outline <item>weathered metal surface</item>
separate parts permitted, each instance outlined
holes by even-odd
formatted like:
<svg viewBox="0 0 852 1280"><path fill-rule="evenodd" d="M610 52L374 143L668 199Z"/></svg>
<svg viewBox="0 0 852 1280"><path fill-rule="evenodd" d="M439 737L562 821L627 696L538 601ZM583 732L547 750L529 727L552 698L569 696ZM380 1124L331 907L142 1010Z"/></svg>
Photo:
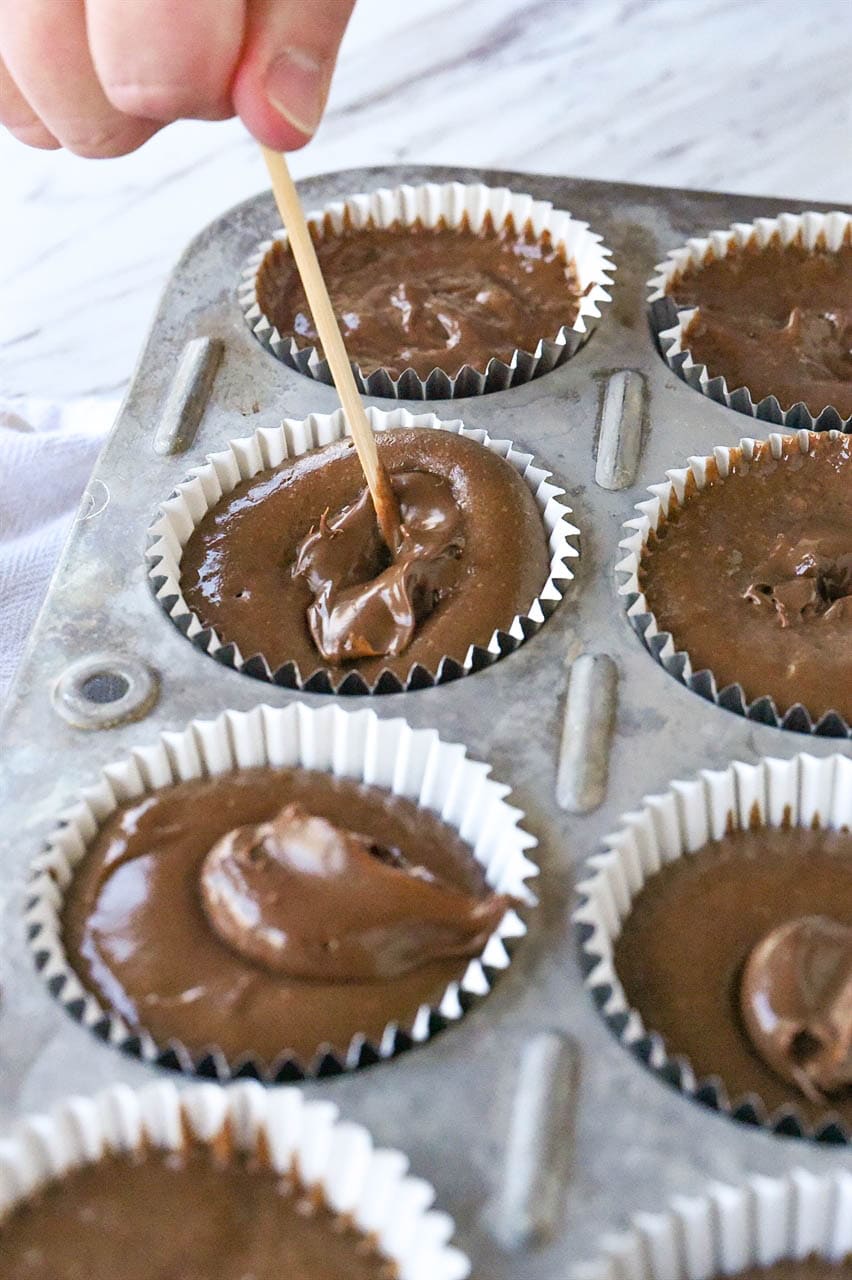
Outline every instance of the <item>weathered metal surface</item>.
<svg viewBox="0 0 852 1280"><path fill-rule="evenodd" d="M433 726L491 763L540 841L540 905L513 963L487 1000L457 1026L393 1062L308 1086L372 1129L378 1140L407 1150L414 1169L435 1184L441 1206L456 1217L458 1242L472 1256L475 1276L492 1280L564 1280L569 1264L594 1250L599 1236L637 1209L657 1209L672 1192L694 1193L707 1178L733 1178L748 1170L852 1168L852 1155L740 1127L661 1085L610 1036L583 990L569 914L578 868L624 811L674 778L767 754L852 752L852 743L796 735L744 720L689 693L656 664L626 620L613 575L621 526L647 485L662 479L666 469L762 427L694 392L665 367L649 334L644 285L664 253L694 233L803 203L665 190L511 173L395 168L337 174L301 184L309 208L354 190L426 179L501 182L570 209L603 235L617 262L613 304L584 350L553 374L502 393L429 406L528 448L566 489L583 541L576 583L542 630L517 651L489 669L441 687L372 700L378 714ZM291 693L228 670L192 648L150 598L142 553L152 512L193 464L234 436L335 405L334 391L286 368L252 339L236 303L239 268L252 248L278 225L271 196L259 196L217 219L191 244L168 285L110 442L63 557L6 711L2 752L0 862L0 1124L71 1091L88 1091L119 1078L135 1084L153 1078L154 1070L119 1054L62 1013L35 973L22 926L28 869L58 813L103 764L198 715L267 702L324 701L324 696ZM570 1179L549 1242L508 1251L494 1238L487 1210L499 1196L523 1046L553 1031L573 1036L582 1060ZM618 702L605 802L587 814L567 813L554 800L569 665L581 653L609 655L618 670ZM160 697L144 720L93 733L60 720L51 701L57 677L76 659L112 650L134 657L159 672ZM634 484L615 490L595 483L601 384L623 369L645 378L645 424ZM221 341L225 352L194 440L184 455L157 455L151 441L185 343L199 337Z"/></svg>

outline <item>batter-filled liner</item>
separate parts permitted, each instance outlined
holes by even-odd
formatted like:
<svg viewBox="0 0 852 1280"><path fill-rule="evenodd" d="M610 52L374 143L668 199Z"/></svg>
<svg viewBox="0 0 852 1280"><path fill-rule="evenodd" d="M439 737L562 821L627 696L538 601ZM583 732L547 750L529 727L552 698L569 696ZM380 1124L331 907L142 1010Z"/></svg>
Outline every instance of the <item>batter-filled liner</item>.
<svg viewBox="0 0 852 1280"><path fill-rule="evenodd" d="M690 335L700 321L700 307L679 303L671 296L685 276L695 281L700 289L700 271L705 265L734 255L753 255L768 247L782 250L789 245L809 251L850 253L852 244L852 216L842 212L823 213L809 212L800 215L787 213L774 218L761 218L752 223L735 223L729 228L691 239L682 247L669 252L667 261L656 266L656 273L648 283L650 320L661 351L670 368L693 389L730 408L764 422L793 430L849 430L852 422L848 407L825 404L825 396L816 395L823 403L810 402L779 387L758 389L747 385L732 385L737 379L726 378L720 368L708 367L690 348ZM825 317L825 323L843 323L843 315ZM752 338L745 332L743 338L744 349Z"/></svg>
<svg viewBox="0 0 852 1280"><path fill-rule="evenodd" d="M317 771L375 789L374 804L387 792L441 820L469 848L470 864L454 873L463 883L492 889L522 907L536 901L525 882L538 871L525 854L537 842L518 825L523 815L504 801L508 789L488 777L488 766L469 759L460 745L443 743L433 730L413 730L402 720L381 720L369 709L348 714L334 704L314 710L296 703L285 708L258 707L249 712L227 712L214 721L193 721L181 734L166 734L154 746L137 749L130 758L111 765L67 815L34 869L27 920L31 945L41 975L69 1013L107 1041L146 1060L189 1072L224 1079L239 1073L277 1082L346 1071L389 1058L460 1019L470 1006L490 991L495 975L510 964L510 949L527 928L514 906L508 907L480 953L465 963L429 970L425 987L435 994L398 1021L353 1031L346 1044L320 1043L312 1054L294 1052L283 1025L277 1051L259 1055L239 1050L236 1041L227 1046L159 1040L137 1017L122 1018L113 999L107 1005L76 974L65 946L65 902L76 871L99 832L119 806L182 782L260 770ZM366 1006L375 1024L375 1001L367 986ZM406 1000L418 991L422 980L415 972ZM323 999L336 999L331 987Z"/></svg>
<svg viewBox="0 0 852 1280"><path fill-rule="evenodd" d="M750 484L752 471L782 478L781 468L790 469L790 493L795 493L794 473L799 461L813 455L814 466L848 466L849 438L841 432L813 433L802 430L794 436L771 435L766 442L743 438L737 447L718 447L711 456L690 458L688 467L668 471L666 482L650 487L652 498L636 505L639 516L626 522L627 535L619 545L628 554L615 566L620 577L619 593L625 597L629 620L654 658L681 683L717 705L758 722L800 732L833 737L850 737L852 730L841 706L807 705L797 697L778 703L753 672L754 643L748 648L746 631L733 625L724 643L737 655L733 663L729 652L725 659L726 679L717 678L712 665L719 649L702 652L700 662L666 629L665 619L657 618L644 590L644 580L653 578L655 545L660 536L666 537L668 554L678 547L678 513L689 514L690 503L713 495L703 491L729 484ZM714 567L711 574L709 555L698 554L688 560L688 577L711 620L710 591L729 592L717 561L730 540L730 555L739 555L736 524L731 523L724 542L713 543ZM820 619L789 630L774 622L764 633L773 640L773 653L788 653L791 633L798 640L800 660L808 660L810 630L822 626ZM741 599L735 607L746 610L745 624L751 625L751 611L768 606L766 602ZM805 511L805 523L820 516L818 503ZM743 564L733 564L727 575L742 575ZM766 583L754 581L748 589L766 588ZM841 549L841 559L848 559L848 550ZM844 627L843 617L831 627ZM765 563L747 568L767 568ZM775 529L765 520L765 529ZM755 558L766 562L765 554Z"/></svg>
<svg viewBox="0 0 852 1280"><path fill-rule="evenodd" d="M463 1280L470 1272L469 1260L449 1242L454 1227L448 1215L433 1210L434 1190L424 1181L407 1176L407 1161L403 1153L375 1148L369 1133L359 1125L338 1122L336 1106L324 1101L309 1101L295 1088L268 1090L251 1081L223 1088L209 1083L180 1090L164 1080L137 1090L118 1084L90 1098L62 1099L49 1115L26 1116L0 1145L4 1179L0 1218L0 1248L6 1261L5 1228L34 1236L24 1268L28 1273L35 1253L52 1243L36 1229L40 1220L54 1232L52 1257L76 1275L99 1250L98 1234L114 1229L106 1243L115 1274L125 1274L125 1263L135 1262L145 1276L155 1266L173 1267L175 1247L182 1252L185 1266L213 1275L218 1261L236 1272L246 1250L266 1236L273 1247L285 1245L282 1264L296 1261L286 1255L287 1222L298 1226L299 1214L320 1217L312 1246L323 1260L336 1253L345 1275L348 1245L367 1258L367 1275L417 1280L424 1265L435 1280ZM194 1168L201 1176L197 1194L210 1190L225 1218L219 1227L220 1255L209 1201L190 1206L178 1222L168 1196L168 1180L190 1178ZM152 1202L131 1205L140 1218L137 1235L121 1209L121 1180L126 1174L139 1190L150 1189ZM84 1184L83 1201L75 1215L66 1198L76 1193L75 1182ZM263 1207L253 1202L251 1191L256 1180L266 1184ZM280 1212L273 1189L279 1181L295 1190L282 1195ZM194 1239L204 1248L204 1257L190 1250ZM163 1210L162 1235L154 1210Z"/></svg>
<svg viewBox="0 0 852 1280"><path fill-rule="evenodd" d="M566 287L565 316L548 331L537 332L526 350L519 345L501 359L495 355L477 365L453 363L451 347L445 363L429 372L406 368L353 368L359 389L368 395L431 400L482 394L518 385L553 369L572 356L587 339L600 315L600 307L610 301L609 287L614 269L610 252L586 225L550 204L504 188L448 183L378 190L331 203L308 217L316 240L330 239L347 229L410 227L428 232L431 228L466 229L476 234L498 234L508 225L514 232L535 242L543 238L559 250L576 281L576 306L573 292ZM280 331L264 308L270 278L280 275L287 244L286 231L261 244L246 263L239 298L247 323L258 340L283 363L322 382L333 382L327 364L310 340Z"/></svg>
<svg viewBox="0 0 852 1280"><path fill-rule="evenodd" d="M829 1100L823 1109L797 1104L794 1086L779 1089L790 1101L770 1104L755 1091L734 1097L721 1074L701 1074L676 1045L667 1045L657 1027L646 1026L643 1016L630 1002L616 967L616 952L623 927L643 887L653 890L654 876L682 859L698 858L731 830L747 832L756 828L820 828L847 838L852 819L852 760L840 755L818 758L803 753L788 760L765 758L755 765L737 761L724 771L704 770L697 780L675 782L667 793L645 798L642 807L625 815L615 833L606 840L606 851L589 859L586 876L578 886L579 905L573 917L579 936L586 987L616 1038L663 1081L681 1090L685 1095L745 1123L761 1126L783 1135L814 1138L827 1143L849 1142L849 1124ZM800 875L808 879L807 858L803 856ZM842 1106L848 1116L849 1099Z"/></svg>
<svg viewBox="0 0 852 1280"><path fill-rule="evenodd" d="M471 441L510 463L524 480L541 517L549 566L542 565L546 575L523 611L481 643L458 648L454 656L433 654L428 666L403 656L384 665L376 661L367 679L357 668L328 669L318 653L308 657L306 668L291 660L274 668L262 652L244 653L231 637L220 634L192 610L183 592L182 565L184 550L195 529L222 498L249 480L271 473L285 461L347 438L346 425L342 411L329 415L313 415L304 421L286 420L278 429L260 429L251 437L231 441L225 451L212 455L164 502L149 532L148 574L158 602L183 633L201 650L241 672L291 688L346 694L387 693L432 686L484 668L514 650L539 629L563 595L573 575L569 563L579 555L577 530L569 521L570 510L561 502L563 491L551 483L549 474L507 440L492 440L487 432L468 429L458 420L444 422L432 414L413 415L402 409L386 413L372 408L367 411L374 430L398 429L431 430L453 433ZM279 572L277 560L269 565L270 572Z"/></svg>

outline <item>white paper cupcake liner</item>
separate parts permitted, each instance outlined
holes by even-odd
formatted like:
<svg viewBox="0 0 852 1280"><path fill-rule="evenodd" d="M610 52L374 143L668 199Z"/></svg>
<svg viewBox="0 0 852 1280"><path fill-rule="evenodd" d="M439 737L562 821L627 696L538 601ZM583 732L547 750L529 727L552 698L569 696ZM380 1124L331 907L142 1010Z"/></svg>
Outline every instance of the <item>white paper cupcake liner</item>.
<svg viewBox="0 0 852 1280"><path fill-rule="evenodd" d="M224 640L191 611L183 595L180 581L182 552L196 526L217 502L236 488L238 484L305 452L337 441L350 434L342 410L329 415L312 415L305 420L285 419L279 428L260 428L251 436L233 440L198 466L161 507L149 531L148 576L158 602L175 624L199 649L238 671L289 688L334 694L381 694L433 686L479 670L518 648L530 636L537 632L560 600L573 576L568 563L579 556L579 531L568 519L571 510L560 500L565 491L551 483L551 473L537 466L532 455L517 450L509 439L492 439L485 430L467 429L460 420L443 421L431 413L414 415L401 408L388 412L369 407L368 416L375 432L397 427L441 429L476 441L514 466L532 492L542 518L550 554L549 576L526 613L515 617L507 632L495 631L487 647L471 645L463 663L445 656L433 671L415 662L404 680L387 669L370 685L358 671L330 672L318 654L316 668L304 673L291 661L273 671L263 654L243 655L237 645Z"/></svg>
<svg viewBox="0 0 852 1280"><path fill-rule="evenodd" d="M611 299L608 289L615 269L610 252L588 226L546 202L502 188L456 182L382 189L333 202L307 216L314 233L322 238L334 236L347 224L359 229L419 222L428 228L442 223L457 229L466 221L474 232L480 230L488 214L498 230L510 217L519 231L529 224L537 237L548 231L554 244L564 246L568 261L575 264L582 294L577 319L554 335L544 334L533 352L516 349L508 362L492 357L484 371L465 365L456 371L436 369L424 380L411 368L395 378L383 367L367 375L353 362L353 369L360 392L376 396L432 400L484 394L527 382L566 361L585 342L600 316L600 307ZM285 364L320 381L332 384L330 370L314 346L301 346L291 335L282 335L260 309L255 281L265 257L275 243L288 244L284 230L260 244L244 266L238 300L249 327L260 343Z"/></svg>
<svg viewBox="0 0 852 1280"><path fill-rule="evenodd" d="M130 1155L156 1149L179 1153L192 1145L215 1146L217 1156L255 1154L276 1173L294 1175L308 1190L318 1189L328 1207L375 1241L380 1252L396 1265L401 1280L462 1280L470 1274L469 1260L450 1241L455 1226L447 1214L431 1209L435 1192L427 1182L407 1175L408 1159L398 1151L376 1148L366 1128L338 1120L336 1106L321 1100L308 1101L295 1087L269 1090L249 1081L223 1088L213 1084L196 1085L180 1091L167 1081L136 1090L118 1084L92 1097L69 1097L47 1114L31 1116L19 1122L12 1136L0 1142L0 1254L4 1220L47 1185L111 1155Z"/></svg>
<svg viewBox="0 0 852 1280"><path fill-rule="evenodd" d="M725 379L693 360L688 343L687 329L696 314L697 308L678 308L669 291L686 270L695 271L711 261L753 246L765 248L776 236L784 246L799 241L808 251L824 246L833 252L852 241L852 216L843 212L820 213L807 212L802 214L785 213L775 218L759 218L753 223L734 223L728 229L710 232L708 236L689 239L685 245L668 253L666 262L657 264L654 275L648 283L651 322L664 358L672 370L695 390L736 411L773 425L795 430L852 430L852 415L845 416L832 406L809 406L801 402L783 407L773 394L756 403L747 387L730 388Z"/></svg>
<svg viewBox="0 0 852 1280"><path fill-rule="evenodd" d="M712 1182L702 1195L673 1197L664 1212L635 1214L627 1231L604 1237L598 1259L572 1267L571 1280L714 1280L757 1267L767 1267L785 1260L801 1261L815 1255L840 1264L852 1253L852 1173L843 1169L821 1175L797 1168L781 1178L754 1174L736 1185ZM838 1280L846 1273L839 1269Z"/></svg>
<svg viewBox="0 0 852 1280"><path fill-rule="evenodd" d="M688 652L676 649L672 633L661 630L640 587L638 575L644 548L674 507L688 500L688 493L702 490L711 479L727 476L739 457L749 460L770 454L780 459L785 443L803 453L809 451L814 435L803 429L790 438L773 433L764 442L742 437L737 447L718 446L711 457L689 457L687 467L668 470L666 482L648 487L652 497L635 505L639 515L624 523L628 534L618 545L628 554L615 566L620 579L618 591L626 600L629 620L653 657L682 684L718 706L757 722L792 731L839 738L852 737L852 729L841 713L835 710L825 711L817 721L801 703L779 709L770 696L758 696L749 703L741 684L735 683L720 689L711 670L694 671ZM831 431L828 438L837 438L843 433Z"/></svg>
<svg viewBox="0 0 852 1280"><path fill-rule="evenodd" d="M630 1006L614 965L614 945L642 887L666 864L695 853L733 828L751 829L757 824L776 827L786 825L848 829L852 824L852 758L837 755L821 758L802 753L790 759L762 758L756 765L737 761L722 771L703 770L695 780L674 782L666 793L644 798L641 809L624 815L616 832L605 839L605 852L588 859L587 875L577 887L579 903L573 917L579 936L586 987L614 1035L662 1080L705 1105L745 1123L765 1127L778 1134L812 1138L829 1143L849 1143L851 1135L843 1120L826 1108L826 1119L814 1128L803 1117L794 1103L771 1114L757 1095L732 1098L720 1077L698 1078L687 1058L670 1055L660 1034L645 1025L640 1013Z"/></svg>
<svg viewBox="0 0 852 1280"><path fill-rule="evenodd" d="M295 702L283 708L260 705L248 712L226 711L214 720L193 720L182 732L165 732L153 746L135 748L130 756L106 767L99 779L64 816L34 868L26 914L28 935L37 966L52 993L75 1019L109 1044L155 1064L224 1081L239 1074L277 1083L340 1073L391 1058L460 1019L474 1003L489 993L496 975L508 967L514 943L528 932L516 910L508 910L479 957L471 960L461 978L449 984L436 1006L422 1005L409 1025L388 1024L378 1044L357 1033L343 1052L320 1046L313 1062L302 1062L288 1048L283 1030L280 1055L272 1062L259 1062L248 1055L232 1061L215 1044L195 1055L181 1042L157 1043L149 1033L127 1023L83 986L65 954L61 931L62 902L75 870L105 819L123 802L179 782L260 767L317 769L391 791L440 816L471 848L490 888L530 907L536 900L526 882L539 871L526 855L538 842L519 825L524 814L506 802L510 788L490 778L490 766L468 757L462 744L442 742L434 729L412 730L402 719L379 719L370 708L348 713L333 703L316 710Z"/></svg>

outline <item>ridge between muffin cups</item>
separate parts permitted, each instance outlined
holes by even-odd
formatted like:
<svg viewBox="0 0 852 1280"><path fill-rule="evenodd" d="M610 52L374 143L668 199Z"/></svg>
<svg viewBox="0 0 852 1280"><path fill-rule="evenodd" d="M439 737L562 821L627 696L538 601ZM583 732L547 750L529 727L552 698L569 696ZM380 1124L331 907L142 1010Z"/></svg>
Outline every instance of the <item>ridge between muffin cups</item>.
<svg viewBox="0 0 852 1280"><path fill-rule="evenodd" d="M735 1184L713 1182L701 1194L673 1196L663 1211L633 1214L628 1231L609 1234L601 1240L601 1253L596 1259L571 1267L571 1280L715 1280L786 1261L803 1261L813 1255L841 1264L852 1251L852 1174L842 1169L820 1175L798 1168L780 1177L754 1174ZM844 1272L838 1266L838 1280Z"/></svg>
<svg viewBox="0 0 852 1280"><path fill-rule="evenodd" d="M568 519L571 510L561 500L564 490L551 483L551 473L536 465L533 455L517 450L508 439L492 439L485 430L466 428L460 419L444 421L432 413L412 414L403 408L385 412L371 407L366 411L375 432L396 428L425 428L448 432L473 440L510 463L522 477L533 496L541 516L550 557L549 574L525 614L516 615L507 631L494 631L488 646L470 645L463 663L445 655L432 670L413 662L404 681L386 669L370 685L357 669L335 674L326 667L319 652L314 670L304 674L292 660L273 671L263 653L244 656L237 645L220 636L190 609L181 589L181 560L185 546L204 515L241 483L309 452L350 436L342 409L330 415L311 415L303 420L285 419L279 428L260 428L251 436L235 439L194 469L162 505L150 529L146 556L149 580L158 603L178 628L197 648L238 671L288 688L335 694L384 694L429 687L478 671L518 648L527 638L537 632L563 596L574 576L568 563L579 556L579 531Z"/></svg>
<svg viewBox="0 0 852 1280"><path fill-rule="evenodd" d="M665 793L644 797L641 808L624 814L616 831L604 839L605 851L588 858L585 876L577 886L578 905L572 917L577 930L586 988L614 1036L661 1080L701 1104L741 1122L787 1136L813 1138L824 1143L848 1143L852 1138L848 1127L827 1103L823 1122L811 1127L793 1102L771 1113L762 1099L754 1093L732 1098L724 1080L716 1075L699 1078L687 1057L670 1053L659 1031L646 1025L639 1011L631 1006L614 964L614 945L639 893L664 866L697 853L733 830L750 830L760 827L820 828L847 831L852 825L852 759L839 755L819 758L803 753L788 760L764 757L756 764L736 761L722 771L701 770L697 779L674 781Z"/></svg>
<svg viewBox="0 0 852 1280"><path fill-rule="evenodd" d="M696 391L729 408L770 424L794 430L851 430L852 415L842 413L834 406L809 406L802 401L784 406L774 394L756 402L748 386L730 387L726 378L693 359L689 343L689 328L701 308L677 306L669 291L686 272L698 272L707 263L750 248L764 249L771 243L779 243L783 247L798 243L808 250L824 247L833 252L852 242L852 216L839 210L826 214L811 211L800 214L784 213L775 218L761 217L750 223L733 223L728 229L712 231L703 237L692 237L682 246L667 253L667 261L655 265L655 274L648 282L648 302L651 325L663 357L673 372Z"/></svg>
<svg viewBox="0 0 852 1280"><path fill-rule="evenodd" d="M695 671L688 651L676 649L674 636L660 626L639 584L639 574L643 553L671 513L714 480L724 481L739 460L748 462L768 456L779 461L786 447L801 454L809 453L813 441L844 439L846 434L834 430L817 434L802 430L790 437L774 433L763 441L742 437L737 446L716 446L712 455L689 457L687 466L666 471L667 481L649 486L650 498L636 504L637 515L624 523L627 534L618 545L627 554L617 563L618 593L625 598L628 619L652 656L671 675L690 690L718 706L754 721L792 731L839 738L852 737L852 727L838 710L828 709L816 719L801 702L779 709L770 695L759 695L748 702L741 682L733 683L720 689L711 668Z"/></svg>
<svg viewBox="0 0 852 1280"><path fill-rule="evenodd" d="M557 367L573 355L587 339L600 315L600 307L612 299L608 290L615 267L601 237L567 213L529 195L478 184L450 183L384 188L334 201L307 215L313 234L322 239L336 235L346 226L360 231L371 226L386 228L396 223L433 228L441 224L455 230L467 225L477 233L489 217L497 233L509 219L520 234L528 224L537 240L547 233L555 244L564 247L567 264L575 263L580 293L578 314L572 325L563 325L555 335L542 334L535 351L514 350L508 361L493 357L483 371L465 364L453 374L439 367L423 379L410 367L395 378L385 367L366 374L353 362L354 377L361 393L389 398L434 400L484 394L524 383ZM262 310L258 297L257 279L272 252L288 245L287 231L280 231L261 243L246 262L238 293L240 306L251 332L268 351L296 371L330 384L332 380L328 366L314 345L300 346L293 336L282 335Z"/></svg>
<svg viewBox="0 0 852 1280"><path fill-rule="evenodd" d="M67 890L78 866L104 822L121 804L184 781L228 775L251 768L314 770L389 791L438 816L468 844L489 888L528 908L537 902L527 883L539 869L526 855L538 841L519 825L524 814L505 800L511 788L490 778L490 765L469 758L463 744L443 742L434 729L412 729L403 719L381 720L370 708L348 713L335 704L313 709L295 702L283 708L260 705L247 712L226 711L214 720L194 720L181 732L164 732L155 744L134 749L129 756L106 767L95 785L85 788L80 801L64 813L43 854L34 863L25 920L35 963L50 990L72 1017L110 1045L150 1063L221 1080L245 1075L276 1083L345 1072L392 1058L462 1018L469 1008L489 993L497 974L509 966L514 943L528 932L518 912L509 907L478 957L473 957L433 1004L422 1004L408 1023L389 1022L377 1042L357 1031L345 1047L319 1044L311 1061L300 1060L289 1048L283 1031L280 1052L272 1061L260 1061L247 1053L229 1059L215 1043L194 1052L176 1038L160 1044L142 1025L131 1025L82 983L65 952L61 915Z"/></svg>
<svg viewBox="0 0 852 1280"><path fill-rule="evenodd" d="M28 1116L18 1122L11 1136L0 1141L0 1242L5 1218L51 1183L111 1155L140 1155L153 1150L178 1153L195 1146L213 1148L218 1158L256 1154L263 1166L283 1175L294 1174L304 1189L318 1192L330 1211L352 1222L398 1270L399 1280L464 1280L471 1270L467 1257L449 1242L455 1226L447 1214L431 1209L435 1193L429 1182L409 1175L407 1158L399 1151L376 1148L368 1131L358 1124L339 1121L336 1105L322 1100L308 1100L294 1087L267 1090L250 1081L223 1088L213 1084L194 1085L180 1091L166 1080L135 1090L119 1083L91 1097L67 1097L47 1114Z"/></svg>

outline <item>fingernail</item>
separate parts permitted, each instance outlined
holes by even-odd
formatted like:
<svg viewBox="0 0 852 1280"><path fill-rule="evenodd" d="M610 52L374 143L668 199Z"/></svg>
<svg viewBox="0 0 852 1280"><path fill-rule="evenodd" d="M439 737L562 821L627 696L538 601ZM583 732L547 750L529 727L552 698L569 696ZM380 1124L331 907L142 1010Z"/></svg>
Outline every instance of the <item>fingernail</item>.
<svg viewBox="0 0 852 1280"><path fill-rule="evenodd" d="M284 51L271 63L266 76L266 90L270 102L279 114L302 133L312 136L318 126L325 106L328 88L328 74L326 65L304 50L291 48Z"/></svg>

